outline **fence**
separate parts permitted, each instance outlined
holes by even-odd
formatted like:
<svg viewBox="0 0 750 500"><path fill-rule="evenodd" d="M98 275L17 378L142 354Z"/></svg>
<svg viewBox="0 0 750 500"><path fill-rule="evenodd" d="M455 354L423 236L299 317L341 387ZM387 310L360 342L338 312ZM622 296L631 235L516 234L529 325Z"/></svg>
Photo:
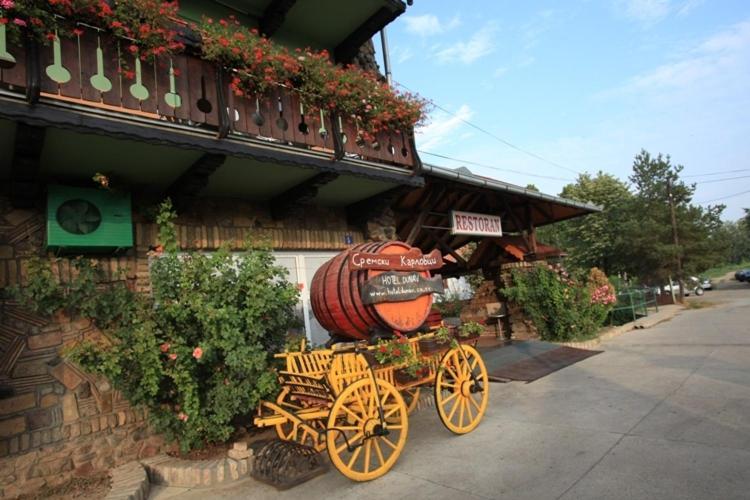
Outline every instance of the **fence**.
<svg viewBox="0 0 750 500"><path fill-rule="evenodd" d="M623 324L631 321L635 321L640 317L644 317L648 316L649 308L653 308L655 312L658 312L659 302L658 298L659 296L652 288L643 288L639 289L623 289L617 292L617 301L609 316L609 321L610 325L617 324Z"/></svg>

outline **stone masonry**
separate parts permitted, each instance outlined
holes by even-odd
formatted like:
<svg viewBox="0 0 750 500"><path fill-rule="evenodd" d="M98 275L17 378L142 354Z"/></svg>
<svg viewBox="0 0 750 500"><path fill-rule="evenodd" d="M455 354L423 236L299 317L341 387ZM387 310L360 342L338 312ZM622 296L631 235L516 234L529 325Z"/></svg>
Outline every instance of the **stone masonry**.
<svg viewBox="0 0 750 500"><path fill-rule="evenodd" d="M133 408L106 380L86 374L63 359L62 352L67 346L84 338L95 337L101 333L87 320L65 318L62 314L48 319L31 314L9 299L6 287L24 284L28 277L27 260L32 256L44 256L45 218L43 209L16 209L0 194L0 498L13 498L21 492L31 492L45 485L55 485L71 478L109 469L132 460L153 456L166 450L167 444L149 429L145 411ZM240 250L250 234L266 238L276 250L338 250L365 241L363 227L353 227L347 224L345 210L316 207L293 207L283 220L273 220L267 206L244 201L200 199L182 210L177 221L179 244L185 250L212 250L227 243L232 250ZM158 228L136 212L134 216L135 247L119 255L95 256L106 280L124 279L132 289L147 293L150 288L148 254L158 243ZM54 274L62 282L70 280L76 271L69 258L49 256Z"/></svg>

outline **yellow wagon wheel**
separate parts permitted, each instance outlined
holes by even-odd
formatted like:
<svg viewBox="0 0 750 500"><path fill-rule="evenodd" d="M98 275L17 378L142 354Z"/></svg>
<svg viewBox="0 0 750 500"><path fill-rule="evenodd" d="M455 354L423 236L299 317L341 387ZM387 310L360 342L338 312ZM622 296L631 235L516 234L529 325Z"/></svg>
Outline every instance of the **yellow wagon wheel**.
<svg viewBox="0 0 750 500"><path fill-rule="evenodd" d="M416 409L418 405L420 396L420 387L411 387L413 388L403 389L401 392L405 403L407 407L407 413L409 414L413 413Z"/></svg>
<svg viewBox="0 0 750 500"><path fill-rule="evenodd" d="M325 448L325 443L322 437L317 442L315 436L293 421L288 420L283 423L276 424L275 428L278 438L287 441L293 441L313 448L320 452ZM289 389L284 387L278 396L276 402L281 407L293 411L302 409L303 406L291 401L288 397ZM321 436L323 436L323 422L318 420L312 420L305 423L319 431Z"/></svg>
<svg viewBox="0 0 750 500"><path fill-rule="evenodd" d="M377 393L372 378L361 379L346 387L334 402L328 421L326 437L327 450L332 463L345 476L356 481L368 481L382 476L394 465L404 447L408 432L408 423L407 408L399 391L391 384L384 380L377 379ZM385 421L384 427L379 414L378 396Z"/></svg>
<svg viewBox="0 0 750 500"><path fill-rule="evenodd" d="M485 412L488 402L488 377L486 368L478 351L469 345L452 349L442 358L435 380L435 398L437 410L442 423L451 431L457 434L464 434L473 430L480 422Z"/></svg>

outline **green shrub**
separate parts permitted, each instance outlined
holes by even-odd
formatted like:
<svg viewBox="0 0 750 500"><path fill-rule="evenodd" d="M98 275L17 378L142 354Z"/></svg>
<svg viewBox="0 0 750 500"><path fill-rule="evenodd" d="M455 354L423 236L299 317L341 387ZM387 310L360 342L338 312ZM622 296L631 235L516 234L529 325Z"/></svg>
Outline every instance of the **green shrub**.
<svg viewBox="0 0 750 500"><path fill-rule="evenodd" d="M563 271L557 271L550 266L539 265L529 269L515 269L512 274L513 286L503 290L504 295L521 306L536 328L542 340L561 341L581 340L594 337L605 320L614 300L613 289L602 272L593 268L585 284L571 278Z"/></svg>
<svg viewBox="0 0 750 500"><path fill-rule="evenodd" d="M120 285L103 288L95 284L95 272L87 270L61 291L49 292L46 285L37 287L36 295L45 299L44 310L54 309L48 297L64 297L57 302L74 313L92 318L105 334L106 341L80 343L69 351L69 356L85 370L103 375L134 404L147 407L154 427L169 439L178 439L182 451L229 438L234 428L232 423L235 418L252 412L261 398L273 396L277 390L276 377L271 365L272 353L282 349L288 328L295 320L294 309L298 296L297 288L286 281L284 268L276 265L268 247L253 246L237 259L226 248L211 254L193 253L179 255L172 221L175 216L168 201L162 204L158 220L163 250L151 258L152 295L137 294Z"/></svg>

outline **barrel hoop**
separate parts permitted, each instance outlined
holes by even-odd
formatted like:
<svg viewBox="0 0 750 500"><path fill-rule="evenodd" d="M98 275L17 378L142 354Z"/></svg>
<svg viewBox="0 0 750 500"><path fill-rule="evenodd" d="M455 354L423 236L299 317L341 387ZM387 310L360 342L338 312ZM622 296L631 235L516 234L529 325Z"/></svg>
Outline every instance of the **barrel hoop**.
<svg viewBox="0 0 750 500"><path fill-rule="evenodd" d="M372 326L382 323L379 318L370 307L362 303L361 298L353 295L361 290L361 285L365 280L366 271L354 271L350 273L349 288L349 292L358 314L364 319L365 324ZM375 252L383 245L376 243L370 243L365 245L359 250L365 252Z"/></svg>
<svg viewBox="0 0 750 500"><path fill-rule="evenodd" d="M367 322L364 320L356 309L356 305L357 301L353 299L353 295L351 292L351 281L347 279L349 287L349 292L348 303L344 294L346 293L342 290L343 286L338 286L336 291L345 316L347 320L352 326L353 328L366 337L368 332L367 329ZM341 260L337 275L341 282L342 274L344 271L348 272L348 263L350 252L347 252ZM354 314L350 313L354 310Z"/></svg>

